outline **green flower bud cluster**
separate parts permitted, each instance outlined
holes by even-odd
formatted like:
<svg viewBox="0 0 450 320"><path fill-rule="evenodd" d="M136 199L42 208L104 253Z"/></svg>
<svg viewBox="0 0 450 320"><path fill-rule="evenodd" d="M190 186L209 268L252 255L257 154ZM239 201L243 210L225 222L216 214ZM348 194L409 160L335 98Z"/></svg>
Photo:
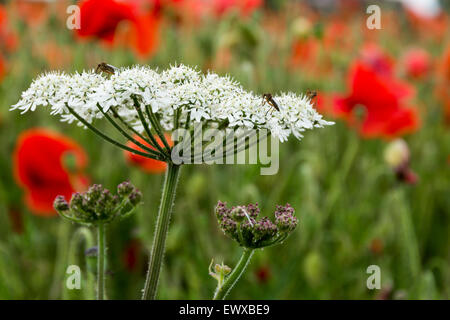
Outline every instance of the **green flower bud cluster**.
<svg viewBox="0 0 450 320"><path fill-rule="evenodd" d="M259 212L258 204L250 204L246 206L239 206L227 208L226 203L219 201L216 207L216 216L221 229L228 236L239 243L239 245L246 248L255 249L277 244L285 240L296 227L298 223L298 218L294 216L294 209L288 204L285 206L277 206L275 213L275 218L274 222L267 217L258 218Z"/></svg>
<svg viewBox="0 0 450 320"><path fill-rule="evenodd" d="M107 223L118 217L124 217L132 213L137 205L141 203L142 195L140 191L132 185L129 181L125 181L117 186L117 195L113 195L108 189L102 187L102 185L97 184L91 185L86 192L73 194L69 204L63 196L57 196L54 201L54 208L63 217L71 221L87 225L96 225L102 223Z"/></svg>
<svg viewBox="0 0 450 320"><path fill-rule="evenodd" d="M217 264L213 267L213 260L212 260L210 265L208 269L209 269L209 275L216 279L218 282L218 286L221 287L225 279L231 272L231 268L226 265L224 265L223 261L221 265Z"/></svg>

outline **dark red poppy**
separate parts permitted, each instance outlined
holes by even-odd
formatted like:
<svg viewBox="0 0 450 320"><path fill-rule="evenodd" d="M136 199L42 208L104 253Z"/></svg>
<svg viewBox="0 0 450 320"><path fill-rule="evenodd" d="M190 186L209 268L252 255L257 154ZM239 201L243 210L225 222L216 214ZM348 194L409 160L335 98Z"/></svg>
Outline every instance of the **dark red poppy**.
<svg viewBox="0 0 450 320"><path fill-rule="evenodd" d="M270 269L266 266L260 266L255 272L256 277L260 283L267 283L271 277L271 273Z"/></svg>
<svg viewBox="0 0 450 320"><path fill-rule="evenodd" d="M165 162L152 159L148 158L126 151L124 152L126 159L130 164L138 167L145 172L154 174L159 173L165 172L167 166ZM153 149L154 148L146 143L143 139L136 135L133 138L138 141L142 144L146 145ZM140 151L144 151L143 149L135 145L133 142L129 141L127 145L132 148ZM173 144L172 140L170 139L170 135L166 134L165 137L169 145L172 146ZM154 136L160 146L164 146L162 141L158 137Z"/></svg>
<svg viewBox="0 0 450 320"><path fill-rule="evenodd" d="M131 272L138 271L140 266L141 265L143 261L142 250L142 244L139 240L135 239L134 239L130 241L129 242L125 247L122 254L122 259L124 266L127 270Z"/></svg>
<svg viewBox="0 0 450 320"><path fill-rule="evenodd" d="M419 79L425 77L431 70L431 59L430 54L426 51L420 48L414 48L406 52L403 58L403 62L406 74L410 77L415 79Z"/></svg>
<svg viewBox="0 0 450 320"><path fill-rule="evenodd" d="M160 19L153 6L146 8L140 5L142 1L137 1L123 2L115 0L84 0L80 5L80 14L81 28L77 30L77 34L81 37L95 37L100 39L111 45L115 44L117 32L119 30L118 43L130 45L142 56L147 56L154 52L157 42L157 36L159 29Z"/></svg>
<svg viewBox="0 0 450 320"><path fill-rule="evenodd" d="M387 138L391 138L416 131L418 129L420 121L417 109L406 107L403 103L404 98L410 96L413 91L407 84L398 81L392 78L378 74L374 69L366 64L357 61L351 69L349 80L350 94L345 97L336 97L334 100L334 113L339 116L348 121L350 125L356 126L363 137L372 138L382 137ZM363 113L360 117L354 112L359 107L362 109Z"/></svg>
<svg viewBox="0 0 450 320"><path fill-rule="evenodd" d="M17 141L13 156L14 173L16 181L25 190L25 202L29 209L35 214L41 216L52 216L57 215L53 208L53 204L54 200L57 195L62 195L70 199L73 192L83 190L88 184L87 178L80 173L87 163L87 157L83 149L74 141L60 134L44 129L36 128L22 132ZM63 164L66 156L71 156L74 161L72 166L69 168Z"/></svg>
<svg viewBox="0 0 450 320"><path fill-rule="evenodd" d="M384 245L383 240L379 238L375 238L371 241L370 246L370 251L375 255L379 255L383 253Z"/></svg>

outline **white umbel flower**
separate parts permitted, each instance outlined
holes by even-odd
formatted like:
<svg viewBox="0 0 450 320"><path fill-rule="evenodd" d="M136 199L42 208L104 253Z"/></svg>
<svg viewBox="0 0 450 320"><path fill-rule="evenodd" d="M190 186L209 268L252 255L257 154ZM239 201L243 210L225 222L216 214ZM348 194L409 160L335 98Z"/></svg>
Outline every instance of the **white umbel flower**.
<svg viewBox="0 0 450 320"><path fill-rule="evenodd" d="M71 75L57 72L52 72L39 76L22 95L20 101L11 107L11 111L17 109L23 112L35 111L37 107L49 107L51 115L59 115L63 121L80 123L70 110L73 111L90 124L111 112L119 116L133 129L143 134L144 130L136 107L150 107L164 130L173 130L175 126L188 127L196 123L201 123L206 126L251 129L269 129L272 135L283 142L292 134L298 139L302 139L302 131L334 124L325 120L314 108L308 97L291 93L284 93L273 97L279 106L281 111L267 112L270 107L262 104L262 96L246 91L236 82L229 77L210 73L204 75L195 69L183 65L179 65L160 72L141 66L119 69L114 75L108 76L97 74L92 70ZM141 113L147 119L148 114ZM178 121L174 121L175 116Z"/></svg>

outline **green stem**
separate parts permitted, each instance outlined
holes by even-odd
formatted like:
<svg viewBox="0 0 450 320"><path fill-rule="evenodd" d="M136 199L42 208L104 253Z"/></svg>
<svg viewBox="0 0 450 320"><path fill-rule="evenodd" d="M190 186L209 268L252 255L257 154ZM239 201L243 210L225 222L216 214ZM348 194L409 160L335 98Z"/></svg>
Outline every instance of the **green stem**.
<svg viewBox="0 0 450 320"><path fill-rule="evenodd" d="M97 273L97 300L104 300L105 296L105 282L104 278L105 274L105 226L102 222L98 226L98 250Z"/></svg>
<svg viewBox="0 0 450 320"><path fill-rule="evenodd" d="M213 298L213 300L224 300L231 290L239 280L242 275L245 271L247 267L250 262L252 255L253 257L254 250L252 249L245 248L243 253L238 263L230 275L227 277L222 286L217 288Z"/></svg>
<svg viewBox="0 0 450 320"><path fill-rule="evenodd" d="M168 163L168 168L166 172L158 215L156 225L152 249L150 255L148 272L147 273L145 285L143 292L142 299L154 300L156 298L157 288L162 263L165 250L165 246L172 209L174 199L180 170L180 166Z"/></svg>
<svg viewBox="0 0 450 320"><path fill-rule="evenodd" d="M68 251L68 261L69 265L80 265L78 260L79 256L79 250L84 253L86 249L92 248L95 244L94 238L90 230L85 227L81 227L75 231L71 239L70 244ZM92 270L89 263L89 257L85 257L85 261L88 285L83 287L84 299L91 299L95 296L93 292L94 286L94 282ZM74 292L66 288L64 292L63 299L80 299L76 292L77 290Z"/></svg>
<svg viewBox="0 0 450 320"><path fill-rule="evenodd" d="M147 153L136 150L125 145L109 137L96 128L84 119L70 107L66 105L68 109L79 121L96 134L105 140L113 144L118 147L128 151L135 154L152 159L160 161L164 159L157 158Z"/></svg>
<svg viewBox="0 0 450 320"><path fill-rule="evenodd" d="M57 299L60 295L63 288L61 285L62 284L66 266L65 264L67 260L67 250L69 245L70 229L71 228L69 224L65 223L65 221L60 221L58 224L58 237L57 250L54 271L51 288L50 292L49 299Z"/></svg>

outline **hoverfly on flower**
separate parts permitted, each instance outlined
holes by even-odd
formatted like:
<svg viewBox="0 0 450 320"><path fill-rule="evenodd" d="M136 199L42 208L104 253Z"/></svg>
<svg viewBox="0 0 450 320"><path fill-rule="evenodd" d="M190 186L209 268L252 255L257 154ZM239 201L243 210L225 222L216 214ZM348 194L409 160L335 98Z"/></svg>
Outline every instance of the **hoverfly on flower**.
<svg viewBox="0 0 450 320"><path fill-rule="evenodd" d="M272 94L270 93L266 93L264 94L263 95L263 100L262 104L264 107L265 103L267 103L269 104L271 108L265 113L267 114L269 110L270 111L272 107L278 111L280 111L280 109L278 105L273 98Z"/></svg>
<svg viewBox="0 0 450 320"><path fill-rule="evenodd" d="M306 95L310 100L312 103L314 99L317 98L317 92L314 90L307 89L306 94ZM315 106L316 103L314 101L313 105Z"/></svg>
<svg viewBox="0 0 450 320"><path fill-rule="evenodd" d="M95 71L96 73L103 72L107 73L108 74L113 75L118 68L115 67L111 65L104 62L103 62L99 64L98 65Z"/></svg>

